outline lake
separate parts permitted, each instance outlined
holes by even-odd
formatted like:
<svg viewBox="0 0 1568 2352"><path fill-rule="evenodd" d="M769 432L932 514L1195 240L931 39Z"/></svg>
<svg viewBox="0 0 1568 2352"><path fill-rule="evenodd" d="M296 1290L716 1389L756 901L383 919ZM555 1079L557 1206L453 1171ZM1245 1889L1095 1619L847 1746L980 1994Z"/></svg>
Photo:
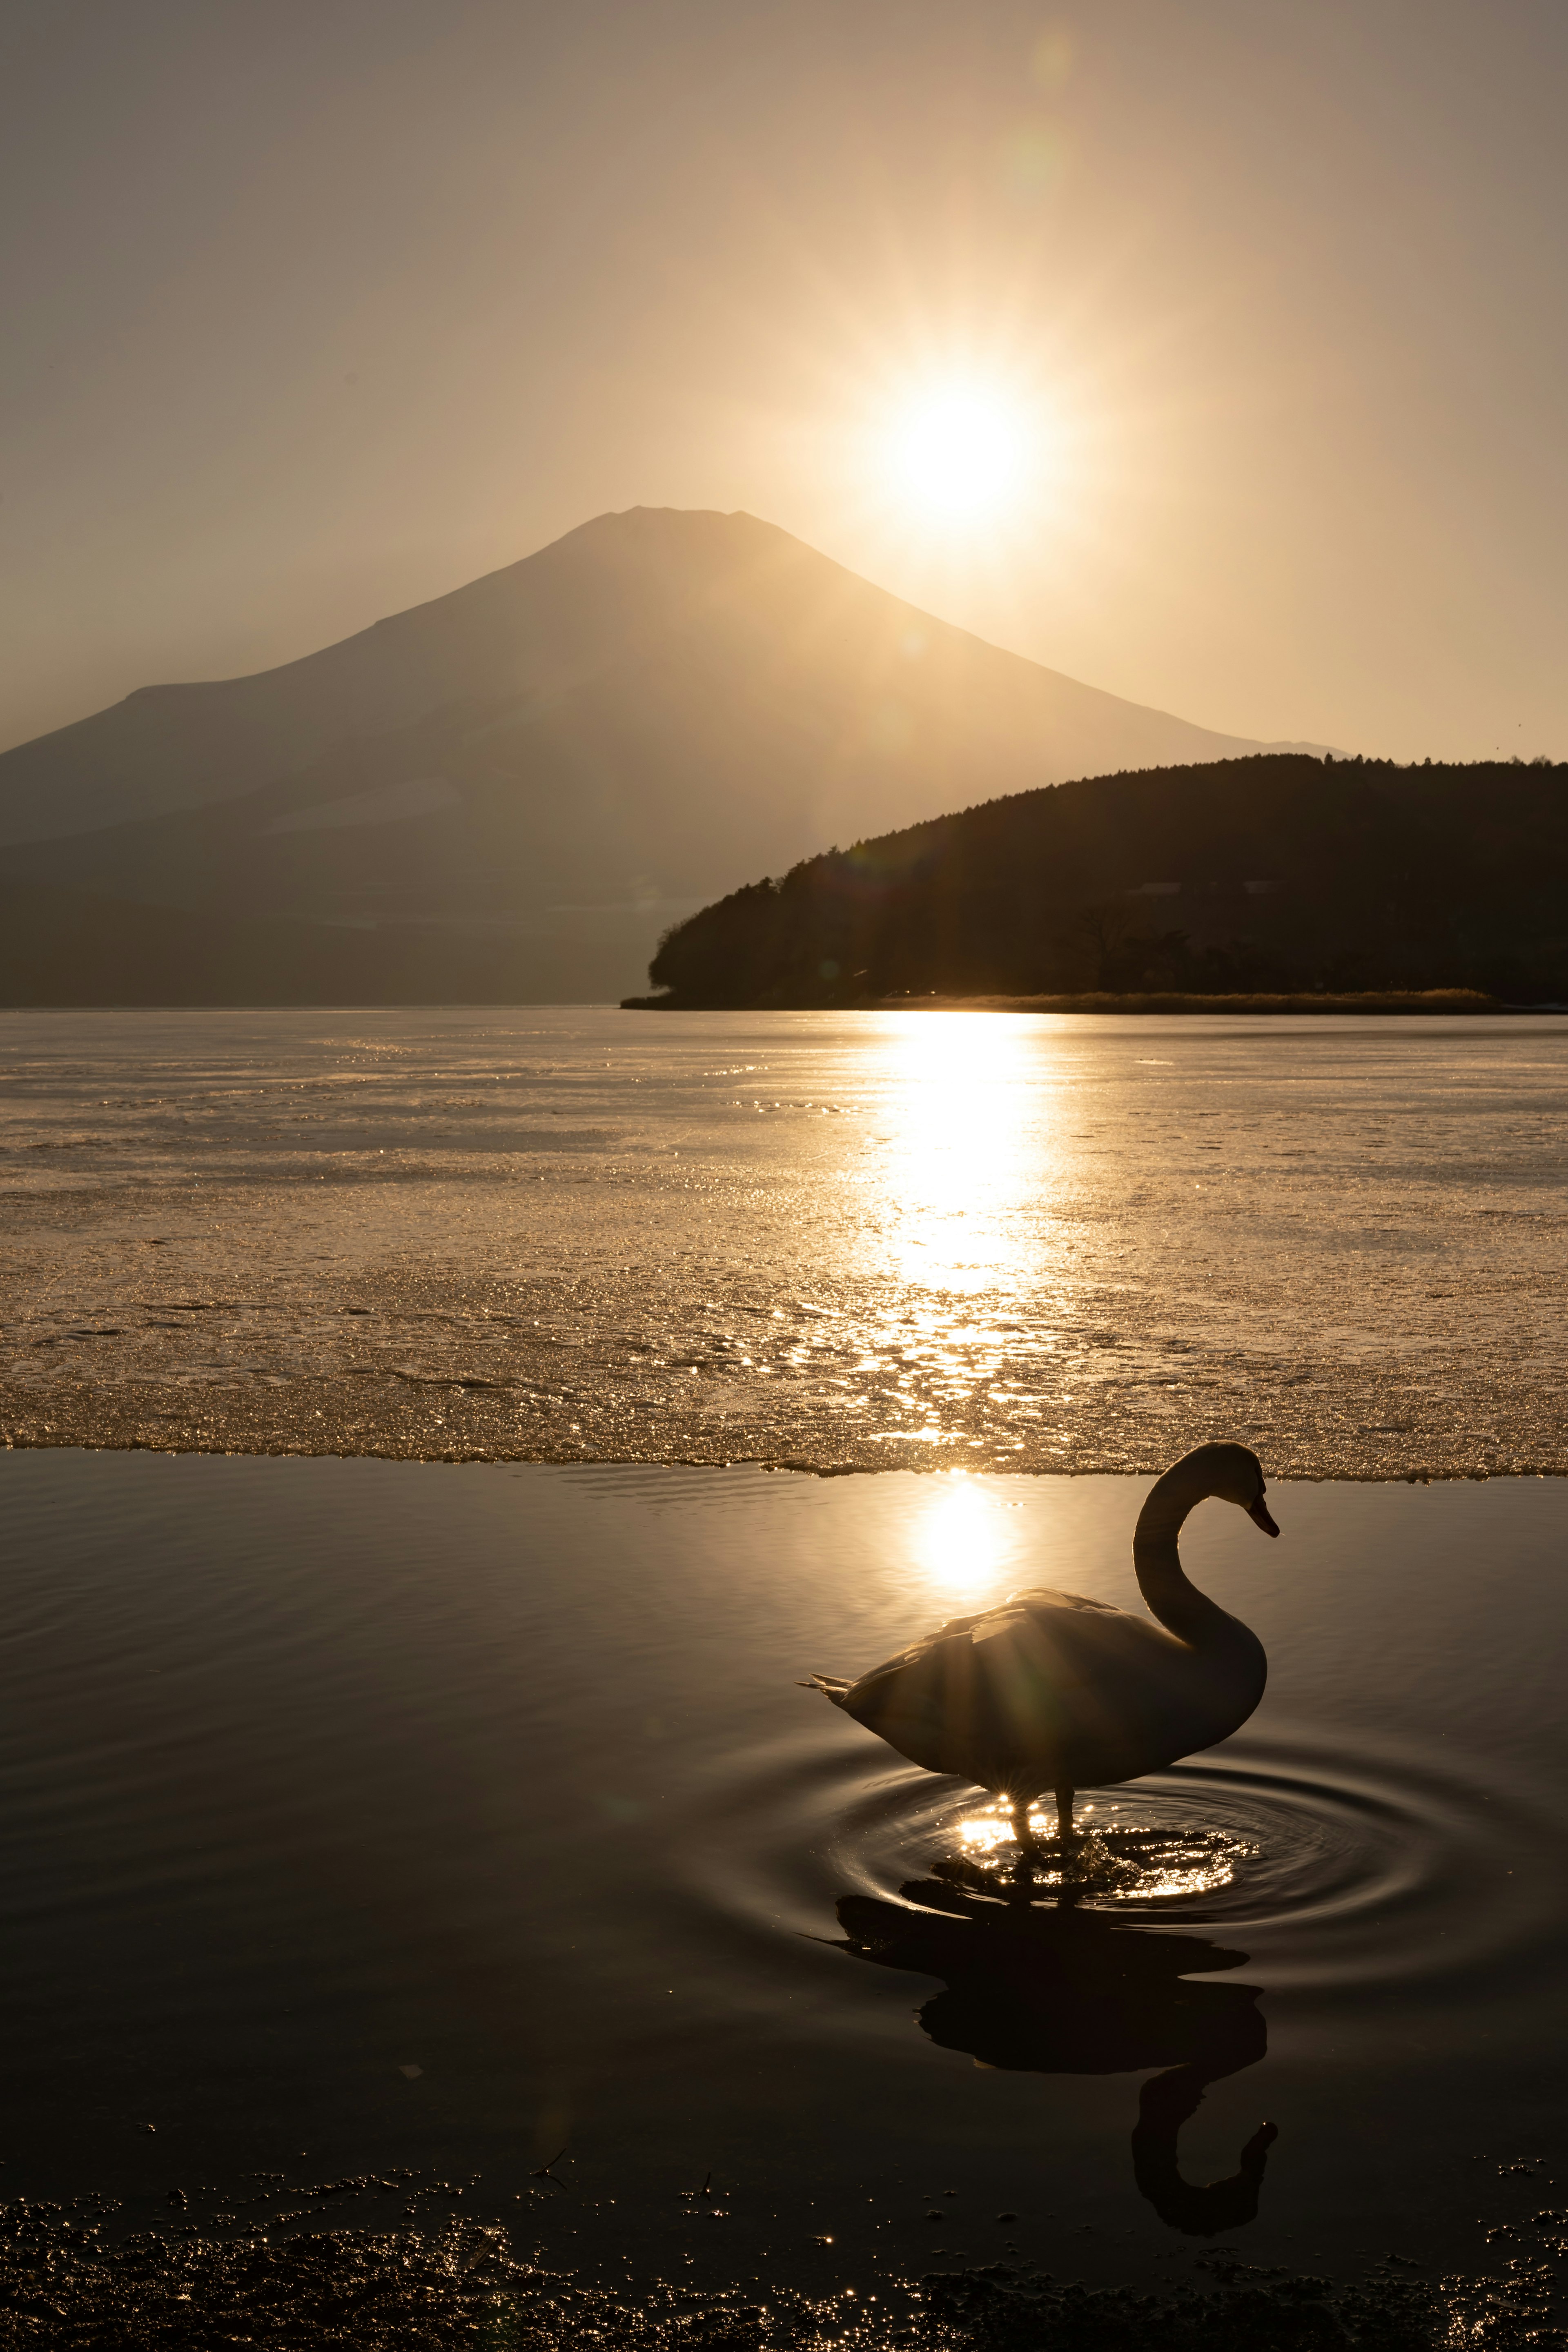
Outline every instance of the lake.
<svg viewBox="0 0 1568 2352"><path fill-rule="evenodd" d="M1469 1297L1481 1397L1511 1349L1530 1414L1550 1411L1545 1229L1554 1218L1562 1024L1278 1038L1129 1021L1109 1040L974 1046L1033 1056L1010 1116L1037 1135L1043 1055L1075 1093L1138 1108L1140 1054L1176 1071L1160 1135L1076 1160L1079 1227L1128 1271L1121 1339L1089 1350L1030 1144L1009 1160L939 1130L925 1195L913 1192L912 1107L876 1055L934 1051L877 1034L856 1049L882 1229L847 1223L837 1120L733 1129L689 1075L713 1041L644 1024L617 1096L562 1040L627 1036L607 1015L551 1016L554 1079L600 1088L626 1156L548 1154L539 1218L485 1227L513 1171L308 1186L325 1154L431 1149L373 1125L267 1152L258 1110L203 1111L251 1057L267 1087L304 1068L302 1015L168 1016L121 1032L122 1167L37 1174L23 1133L77 1123L104 1067L43 1022L9 1066L16 1297L55 1254L75 1290L26 1293L32 1337L87 1328L86 1297L136 1346L130 1266L155 1356L100 1370L108 1339L16 1352L51 1416L111 1414L126 1389L171 1397L198 1370L221 1398L285 1380L276 1455L178 1449L184 1423L136 1451L20 1444L0 1456L7 1536L0 1764L11 2195L121 2199L121 2223L239 2228L261 2202L313 2229L470 2212L506 2220L524 2252L633 2294L649 2280L890 2298L896 2280L1013 2263L1100 2284L1203 2277L1215 2244L1283 2271L1414 2277L1500 2269L1518 2242L1488 2234L1552 2205L1562 2161L1568 1756L1560 1681L1568 1487L1547 1476L1431 1477L1441 1446L1469 1444L1459 1330L1422 1350L1399 1317L1422 1285ZM977 1792L916 1772L799 1683L813 1671L855 1674L942 1621L1039 1581L1137 1608L1129 1548L1144 1475L996 1475L1007 1430L1168 1461L1224 1412L1266 1459L1280 1542L1211 1502L1183 1539L1189 1572L1264 1639L1271 1680L1258 1715L1220 1748L1088 1802L1128 1875L1071 1905L1008 1903ZM731 1374L713 1337L636 1375L657 1396L684 1381L709 1416L776 1380L791 1402L752 1407L784 1452L864 1394L923 1468L826 1478L760 1462L316 1458L307 1401L348 1387L338 1330L442 1295L472 1348L504 1248L533 1250L512 1286L574 1279L546 1258L592 1245L656 1295L658 1236L703 1253L703 1296L802 1315ZM1286 1380L1295 1332L1352 1421L1367 1370L1449 1363L1403 1475L1375 1479L1350 1429L1351 1477L1277 1476L1277 1449L1318 1443ZM994 1378L944 1402L939 1349L1058 1337L1085 1370L1136 1344L1125 1301L1154 1293L1171 1337L1211 1352L1157 1386L1126 1360L1076 1423ZM1184 1120L1217 1098L1236 1194L1182 1243L1247 1269L1215 1305L1134 1213L1145 1188L1173 1215ZM1391 1139L1350 1187L1384 1327L1333 1323L1342 1237L1322 1225L1354 1129L1331 1109L1363 1055ZM868 1355L873 1297L927 1318L843 1389L823 1360L788 1366L819 1321ZM1279 1121L1282 1066L1320 1108L1292 1115L1311 1174L1268 1172L1261 1142L1226 1134L1237 1103ZM244 1275L272 1321L198 1324L176 1248ZM581 1306L566 1402L585 1447L609 1340L603 1289ZM407 1381L427 1451L475 1452L464 1391ZM1280 1379L1255 1410L1217 1375L1222 1346L1260 1358L1272 1297L1300 1307L1268 1333ZM686 1202L665 1167L616 1176L675 1137L730 1171ZM490 1016L406 1018L407 1052L444 1061ZM285 1228L298 1201L337 1253L316 1261ZM846 1052L787 1015L777 1053ZM400 1118L457 1121L404 1076ZM771 1201L777 1243L745 1226L746 1183ZM1279 2137L1237 2184L1239 2154L1267 2119ZM543 1357L509 1324L505 1378ZM657 1426L678 1443L702 1424L682 1401ZM971 1181L981 1237L953 1238ZM155 1242L159 1308L132 1250Z"/></svg>

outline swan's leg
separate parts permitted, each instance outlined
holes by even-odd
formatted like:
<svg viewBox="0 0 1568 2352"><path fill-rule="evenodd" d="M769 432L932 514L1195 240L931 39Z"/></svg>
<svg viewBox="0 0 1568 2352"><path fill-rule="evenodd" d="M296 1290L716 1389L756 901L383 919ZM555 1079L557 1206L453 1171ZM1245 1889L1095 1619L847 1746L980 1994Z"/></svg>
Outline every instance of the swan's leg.
<svg viewBox="0 0 1568 2352"><path fill-rule="evenodd" d="M1064 1853L1076 1842L1077 1835L1073 1822L1073 1811L1076 1791L1070 1785L1058 1786L1054 1792L1057 1809L1058 1842Z"/></svg>
<svg viewBox="0 0 1568 2352"><path fill-rule="evenodd" d="M1037 1868L1042 1859L1040 1848L1031 1820L1032 1796L1018 1797L1009 1792L1003 1797L1011 1822L1016 1855L1006 1876L1009 1902L1026 1906L1033 1901Z"/></svg>

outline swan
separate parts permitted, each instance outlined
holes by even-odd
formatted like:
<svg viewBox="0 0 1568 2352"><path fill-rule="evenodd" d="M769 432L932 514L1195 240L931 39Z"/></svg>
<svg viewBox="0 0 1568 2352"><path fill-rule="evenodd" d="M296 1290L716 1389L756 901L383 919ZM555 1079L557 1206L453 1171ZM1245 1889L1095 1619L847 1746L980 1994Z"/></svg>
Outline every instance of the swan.
<svg viewBox="0 0 1568 2352"><path fill-rule="evenodd" d="M1221 1741L1251 1716L1264 1693L1268 1659L1257 1635L1189 1583L1177 1553L1179 1530L1197 1503L1215 1496L1241 1507L1271 1538L1279 1532L1265 1504L1266 1480L1257 1455L1237 1443L1210 1443L1187 1454L1158 1479L1142 1505L1132 1541L1136 1577L1151 1617L1046 1587L1021 1591L994 1608L954 1621L855 1680L817 1674L809 1684L914 1764L979 1784L1009 1802L1026 1846L1029 1802L1047 1790L1054 1793L1063 1845L1073 1837L1072 1808L1077 1790L1126 1781Z"/></svg>

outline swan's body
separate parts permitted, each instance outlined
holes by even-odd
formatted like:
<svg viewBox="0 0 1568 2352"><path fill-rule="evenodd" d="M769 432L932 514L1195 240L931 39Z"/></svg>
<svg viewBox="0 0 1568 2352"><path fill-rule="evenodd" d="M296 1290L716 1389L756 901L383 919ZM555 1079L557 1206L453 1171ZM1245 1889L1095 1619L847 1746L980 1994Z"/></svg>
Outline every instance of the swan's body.
<svg viewBox="0 0 1568 2352"><path fill-rule="evenodd" d="M915 1764L936 1772L956 1775L1021 1805L1053 1790L1067 1831L1075 1790L1128 1780L1224 1739L1251 1716L1266 1687L1267 1660L1258 1638L1187 1581L1177 1551L1179 1528L1198 1501L1217 1495L1244 1507L1270 1535L1278 1533L1263 1502L1265 1477L1254 1454L1237 1444L1208 1444L1186 1455L1155 1484L1140 1515L1133 1544L1135 1570L1151 1617L1048 1588L1026 1589L994 1608L958 1619L853 1682L816 1675L813 1682L837 1705Z"/></svg>

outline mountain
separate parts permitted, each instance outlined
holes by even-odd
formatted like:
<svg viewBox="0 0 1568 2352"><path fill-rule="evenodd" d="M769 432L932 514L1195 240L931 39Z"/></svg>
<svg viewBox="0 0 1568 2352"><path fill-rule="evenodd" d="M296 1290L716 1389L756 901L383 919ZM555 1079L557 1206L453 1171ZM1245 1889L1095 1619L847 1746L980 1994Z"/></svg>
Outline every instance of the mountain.
<svg viewBox="0 0 1568 2352"><path fill-rule="evenodd" d="M1525 1003L1568 998L1568 766L1497 762L1400 768L1387 762L1268 755L1079 782L998 800L801 863L779 881L759 880L699 912L665 939L650 973L673 1005L770 1007L856 1003L904 993L1034 995L1083 991L1216 992L1241 991L1476 989Z"/></svg>
<svg viewBox="0 0 1568 2352"><path fill-rule="evenodd" d="M0 881L182 910L208 919L419 930L430 946L420 965L437 986L440 941L452 945L452 989L471 986L478 968L461 942L511 942L542 995L617 994L634 983L659 932L747 873L781 871L816 849L909 824L962 802L1091 772L1206 759L1257 748L1083 686L923 614L750 515L640 509L601 517L521 562L296 662L247 678L142 688L115 707L0 756ZM126 1002L144 984L127 965Z"/></svg>

